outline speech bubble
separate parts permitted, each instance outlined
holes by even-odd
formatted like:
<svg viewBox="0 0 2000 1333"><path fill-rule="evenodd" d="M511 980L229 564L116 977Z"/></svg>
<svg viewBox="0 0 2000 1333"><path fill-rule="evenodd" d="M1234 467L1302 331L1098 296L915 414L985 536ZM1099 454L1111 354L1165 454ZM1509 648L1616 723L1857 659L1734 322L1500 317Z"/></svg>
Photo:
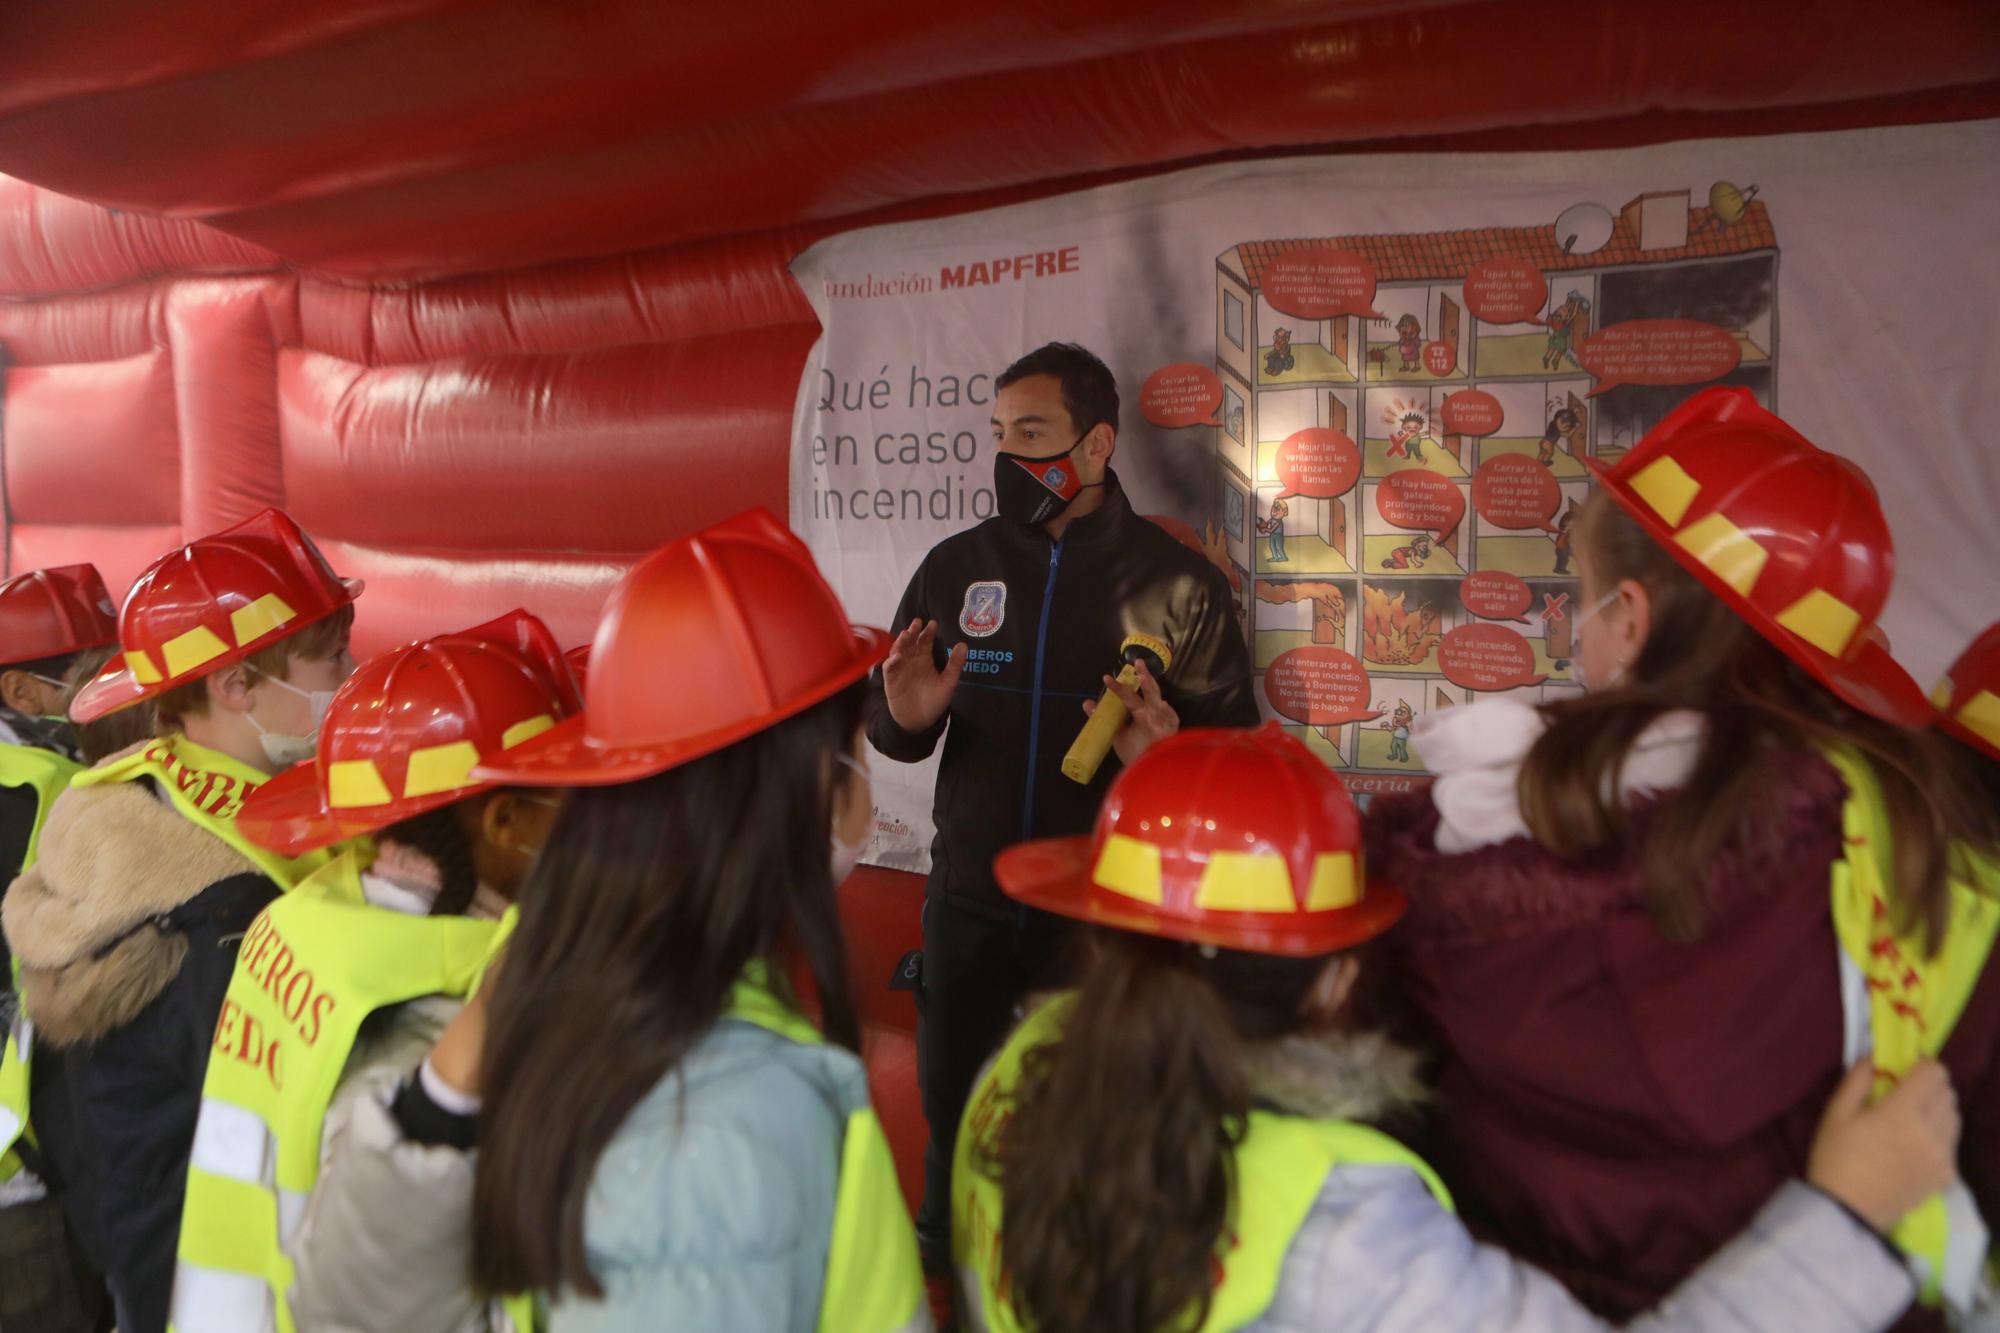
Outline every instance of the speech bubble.
<svg viewBox="0 0 2000 1333"><path fill-rule="evenodd" d="M1442 378L1451 375L1456 367L1456 349L1450 344L1441 340L1433 340L1425 344L1422 354L1425 368L1431 375Z"/></svg>
<svg viewBox="0 0 2000 1333"><path fill-rule="evenodd" d="M1278 478L1284 488L1276 499L1298 495L1324 499L1339 497L1352 488L1359 476L1362 464L1361 450L1350 437L1332 428L1312 427L1293 432L1279 446L1274 462Z"/></svg>
<svg viewBox="0 0 2000 1333"><path fill-rule="evenodd" d="M1446 432L1475 436L1491 435L1501 427L1504 417L1502 405L1494 395L1478 389L1467 389L1453 393L1444 398L1441 409L1441 418Z"/></svg>
<svg viewBox="0 0 2000 1333"><path fill-rule="evenodd" d="M1270 665L1264 679L1265 694L1272 707L1283 716L1306 725L1328 727L1355 721L1369 721L1381 716L1380 710L1369 710L1370 684L1366 669L1353 655L1335 647L1307 646L1284 651Z"/></svg>
<svg viewBox="0 0 2000 1333"><path fill-rule="evenodd" d="M1382 314L1372 307L1378 282L1373 264L1363 255L1322 246L1283 253L1263 267L1262 291L1269 304L1279 312L1303 319L1322 319L1351 314L1380 320Z"/></svg>
<svg viewBox="0 0 2000 1333"><path fill-rule="evenodd" d="M1673 385L1704 383L1731 372L1741 361L1741 348L1731 331L1706 322L1686 319L1641 319L1614 324L1584 338L1575 350L1580 363L1598 381L1585 397L1594 397L1622 384Z"/></svg>
<svg viewBox="0 0 2000 1333"><path fill-rule="evenodd" d="M1472 482L1473 503L1477 514L1499 527L1511 530L1537 529L1555 531L1549 520L1561 503L1560 487L1550 470L1524 454L1501 454L1488 458L1475 472Z"/></svg>
<svg viewBox="0 0 2000 1333"><path fill-rule="evenodd" d="M1510 620L1526 624L1525 611L1533 604L1534 592L1523 579L1510 572L1498 570L1479 570L1470 575L1461 582L1459 593L1461 602L1474 615L1493 620Z"/></svg>
<svg viewBox="0 0 2000 1333"><path fill-rule="evenodd" d="M1478 318L1492 324L1527 323L1546 324L1537 316L1548 300L1547 279L1533 263L1515 256L1500 256L1474 265L1468 272L1464 287L1464 305Z"/></svg>
<svg viewBox="0 0 2000 1333"><path fill-rule="evenodd" d="M1221 425L1217 413L1223 398L1223 385L1212 367L1196 363L1176 363L1161 368L1150 375L1141 389L1141 414L1153 424L1170 429L1199 425Z"/></svg>
<svg viewBox="0 0 2000 1333"><path fill-rule="evenodd" d="M1448 631L1439 644L1440 668L1447 679L1465 690L1492 691L1543 683L1547 676L1534 673L1533 647L1520 634L1502 625L1480 623L1461 626Z"/></svg>
<svg viewBox="0 0 2000 1333"><path fill-rule="evenodd" d="M1376 492L1376 506L1382 518L1392 525L1409 530L1431 531L1443 536L1455 530L1465 515L1465 496L1456 484L1439 474L1422 469L1413 468L1393 473L1384 478Z"/></svg>

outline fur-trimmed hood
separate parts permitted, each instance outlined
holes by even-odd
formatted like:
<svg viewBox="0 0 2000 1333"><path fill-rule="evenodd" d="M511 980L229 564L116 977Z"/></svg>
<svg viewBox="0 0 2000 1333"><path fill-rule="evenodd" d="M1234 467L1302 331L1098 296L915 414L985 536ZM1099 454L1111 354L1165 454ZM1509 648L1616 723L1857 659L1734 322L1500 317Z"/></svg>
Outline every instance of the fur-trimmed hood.
<svg viewBox="0 0 2000 1333"><path fill-rule="evenodd" d="M1375 1124L1419 1105L1427 1096L1418 1054L1377 1032L1295 1035L1251 1047L1248 1058L1248 1075L1253 1098L1284 1113L1317 1119L1339 1119Z"/></svg>
<svg viewBox="0 0 2000 1333"><path fill-rule="evenodd" d="M7 941L21 967L19 982L23 1004L41 1038L58 1047L95 1041L130 1022L168 986L179 972L188 946L181 932L132 928L189 901L215 881L257 870L242 854L180 815L144 781L70 788L57 798L41 833L36 865L13 881L0 914Z"/></svg>

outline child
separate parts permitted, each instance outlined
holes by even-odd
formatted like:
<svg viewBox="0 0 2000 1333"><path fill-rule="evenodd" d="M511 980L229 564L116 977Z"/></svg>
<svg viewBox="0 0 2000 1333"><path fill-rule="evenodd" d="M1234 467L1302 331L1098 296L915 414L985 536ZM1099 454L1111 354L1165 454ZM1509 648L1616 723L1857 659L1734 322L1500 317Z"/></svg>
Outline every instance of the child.
<svg viewBox="0 0 2000 1333"><path fill-rule="evenodd" d="M1936 737L1908 730L1929 718L1921 692L1886 653L1872 626L1887 594L1893 550L1871 485L1853 465L1815 448L1739 389L1695 395L1611 470L1574 524L1580 591L1574 675L1592 694L1539 708L1503 700L1430 714L1415 728L1414 748L1439 779L1427 794L1378 800L1369 813L1374 864L1411 894L1411 917L1394 945L1421 1031L1441 1045L1439 1162L1469 1213L1524 1257L1552 1268L1595 1310L1622 1318L1660 1298L1733 1233L1802 1162L1819 1108L1844 1067L1870 1048L1891 1079L1921 1055L1940 1054L1966 1106L1964 1183L1896 1233L1925 1275L1926 1300L1975 1301L1984 1226L2000 1200L2000 973L1984 966L1996 924L1995 814L1949 780Z"/></svg>
<svg viewBox="0 0 2000 1333"><path fill-rule="evenodd" d="M547 627L522 610L475 628L402 647L365 663L335 694L319 738L318 757L277 776L247 797L237 824L253 842L292 857L372 834L265 909L247 931L214 1036L189 1176L172 1308L177 1329L299 1326L289 1297L295 1263L301 1287L334 1286L377 1310L398 1309L395 1274L349 1250L315 1243L317 1212L368 1206L348 1190L318 1191L322 1143L382 1116L395 1083L443 1032L500 942L499 917L527 873L553 819L553 798L473 779L469 769L545 731L581 706L571 676ZM463 1254L401 1252L401 1265L463 1263ZM386 1226L401 1197L373 1201L375 1226ZM404 1327L432 1326L400 1309Z"/></svg>
<svg viewBox="0 0 2000 1333"><path fill-rule="evenodd" d="M64 714L67 702L66 674L81 655L117 640L115 609L95 567L84 564L31 571L0 584L0 759L0 863L8 880L33 861L39 834L53 801L80 768L75 734ZM102 1303L101 1286L80 1261L56 1201L28 1160L41 1157L27 1131L33 1029L18 1013L11 955L0 937L0 1326L90 1333Z"/></svg>
<svg viewBox="0 0 2000 1333"><path fill-rule="evenodd" d="M1427 421L1422 413L1412 410L1402 415L1397 429L1393 432L1385 453L1386 458L1407 458L1420 464L1424 461L1423 446Z"/></svg>
<svg viewBox="0 0 2000 1333"><path fill-rule="evenodd" d="M862 748L863 678L890 646L882 631L852 626L802 543L766 512L753 511L661 548L636 565L608 600L590 655L584 714L480 764L474 775L515 784L572 786L522 896L520 926L495 974L447 1030L388 1114L367 1103L328 1166L324 1190L371 1180L390 1208L315 1207L316 1246L409 1257L376 1277L407 1317L345 1281L302 1284L301 1315L307 1326L353 1329L462 1328L482 1291L535 1291L553 1330L916 1330L930 1327L914 1232L868 1097L834 891L858 858L873 818ZM810 1019L793 979L810 978L818 1019Z"/></svg>
<svg viewBox="0 0 2000 1333"><path fill-rule="evenodd" d="M1153 747L1114 782L1092 837L1029 842L1002 853L996 872L1011 897L1098 926L1078 987L1032 1010L983 1076L957 1138L954 1238L971 1328L994 1333L1168 1330L1578 1330L1603 1327L1545 1274L1471 1241L1430 1167L1370 1124L1418 1096L1414 1056L1343 1022L1346 1000L1364 964L1351 951L1389 928L1403 912L1402 894L1363 872L1356 809L1337 776L1273 724L1255 731L1186 731ZM1865 1109L1869 1073L1864 1062L1834 1096L1797 1179L1779 1182L1743 1232L1638 1326L1664 1331L1880 1329L1908 1303L1914 1287L1892 1250L1873 1232L1948 1178L1957 1129L1948 1082L1935 1064L1920 1065L1884 1104Z"/></svg>
<svg viewBox="0 0 2000 1333"><path fill-rule="evenodd" d="M84 771L57 800L40 837L37 864L15 881L4 902L5 933L21 965L21 994L39 1043L66 1050L60 1085L35 1087L35 1124L67 1187L65 1208L86 1252L107 1276L122 1333L157 1333L166 1326L182 1195L208 1049L241 934L268 900L330 859L326 852L286 858L248 841L234 823L244 797L276 771L307 754L332 691L353 667L346 646L358 582L339 580L292 521L274 510L167 554L140 576L119 615L120 658L75 696L70 715L81 723L150 699L157 708L158 737Z"/></svg>

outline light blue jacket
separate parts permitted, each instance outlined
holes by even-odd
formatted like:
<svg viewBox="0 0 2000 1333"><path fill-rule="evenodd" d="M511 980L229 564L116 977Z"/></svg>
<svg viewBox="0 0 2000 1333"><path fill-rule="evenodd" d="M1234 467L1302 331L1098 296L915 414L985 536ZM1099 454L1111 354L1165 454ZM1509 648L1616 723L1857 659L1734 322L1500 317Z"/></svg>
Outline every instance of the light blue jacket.
<svg viewBox="0 0 2000 1333"><path fill-rule="evenodd" d="M605 1288L604 1300L564 1299L551 1305L550 1333L627 1333L664 1329L749 1329L811 1333L816 1324L833 1220L842 1142L848 1115L868 1103L865 1068L853 1054L834 1046L797 1044L745 1021L725 1020L664 1080L637 1104L600 1159L586 1206L585 1236L593 1271Z"/></svg>
<svg viewBox="0 0 2000 1333"><path fill-rule="evenodd" d="M816 1328L846 1120L869 1096L861 1060L836 1046L797 1044L744 1021L720 1022L672 1073L637 1104L600 1157L586 1202L585 1237L593 1271L606 1290L604 1300L558 1297L548 1307L548 1333L652 1333L656 1330L757 1330L761 1333L812 1333ZM297 1304L304 1326L355 1333L480 1333L495 1326L467 1286L473 1157L455 1150L410 1142L387 1109L392 1087L384 1081L354 1105L351 1120L328 1142L328 1157L305 1230Z"/></svg>

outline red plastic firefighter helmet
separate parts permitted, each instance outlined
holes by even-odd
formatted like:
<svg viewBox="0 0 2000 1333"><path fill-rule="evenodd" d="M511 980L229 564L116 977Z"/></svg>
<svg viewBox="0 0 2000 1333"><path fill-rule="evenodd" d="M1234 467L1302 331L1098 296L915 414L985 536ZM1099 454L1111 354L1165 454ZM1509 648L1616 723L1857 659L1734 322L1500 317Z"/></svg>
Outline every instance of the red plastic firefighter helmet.
<svg viewBox="0 0 2000 1333"><path fill-rule="evenodd" d="M481 779L533 785L609 785L650 776L730 745L820 702L866 674L887 652L890 637L878 629L853 626L801 540L764 509L754 509L654 551L635 566L612 592L592 640L583 714L475 769Z"/></svg>
<svg viewBox="0 0 2000 1333"><path fill-rule="evenodd" d="M473 766L546 731L582 707L577 686L551 633L539 619L518 609L478 627L393 649L364 663L336 692L320 730L316 760L296 765L255 790L242 806L238 825L252 841L290 857L379 829L494 787L471 776Z"/></svg>
<svg viewBox="0 0 2000 1333"><path fill-rule="evenodd" d="M563 655L580 691L586 687L591 645L586 643L565 652Z"/></svg>
<svg viewBox="0 0 2000 1333"><path fill-rule="evenodd" d="M1949 668L1929 697L1936 710L1936 726L1977 749L1996 760L2000 760L2000 621L1983 630Z"/></svg>
<svg viewBox="0 0 2000 1333"><path fill-rule="evenodd" d="M116 610L98 571L88 563L33 570L0 583L0 665L30 662L66 655L118 642Z"/></svg>
<svg viewBox="0 0 2000 1333"><path fill-rule="evenodd" d="M69 713L76 722L87 722L221 669L350 605L363 586L360 580L337 578L316 548L288 516L272 508L230 529L196 540L160 558L141 575L128 594L118 620L122 654L75 696Z"/></svg>
<svg viewBox="0 0 2000 1333"><path fill-rule="evenodd" d="M1612 467L1591 463L1605 491L1681 564L1777 647L1848 704L1879 718L1912 728L1926 725L1930 714L1920 687L1892 658L1876 624L1892 585L1893 543L1872 484L1858 465L1813 445L1741 388L1712 388L1687 399Z"/></svg>
<svg viewBox="0 0 2000 1333"><path fill-rule="evenodd" d="M1039 840L1008 847L994 864L998 881L1009 897L1049 912L1123 929L1244 952L1309 957L1342 951L1383 933L1401 917L1406 903L1400 890L1365 880L1359 815L1342 781L1305 746L1274 723L1254 730L1190 730L1154 745L1111 784L1092 836Z"/></svg>

